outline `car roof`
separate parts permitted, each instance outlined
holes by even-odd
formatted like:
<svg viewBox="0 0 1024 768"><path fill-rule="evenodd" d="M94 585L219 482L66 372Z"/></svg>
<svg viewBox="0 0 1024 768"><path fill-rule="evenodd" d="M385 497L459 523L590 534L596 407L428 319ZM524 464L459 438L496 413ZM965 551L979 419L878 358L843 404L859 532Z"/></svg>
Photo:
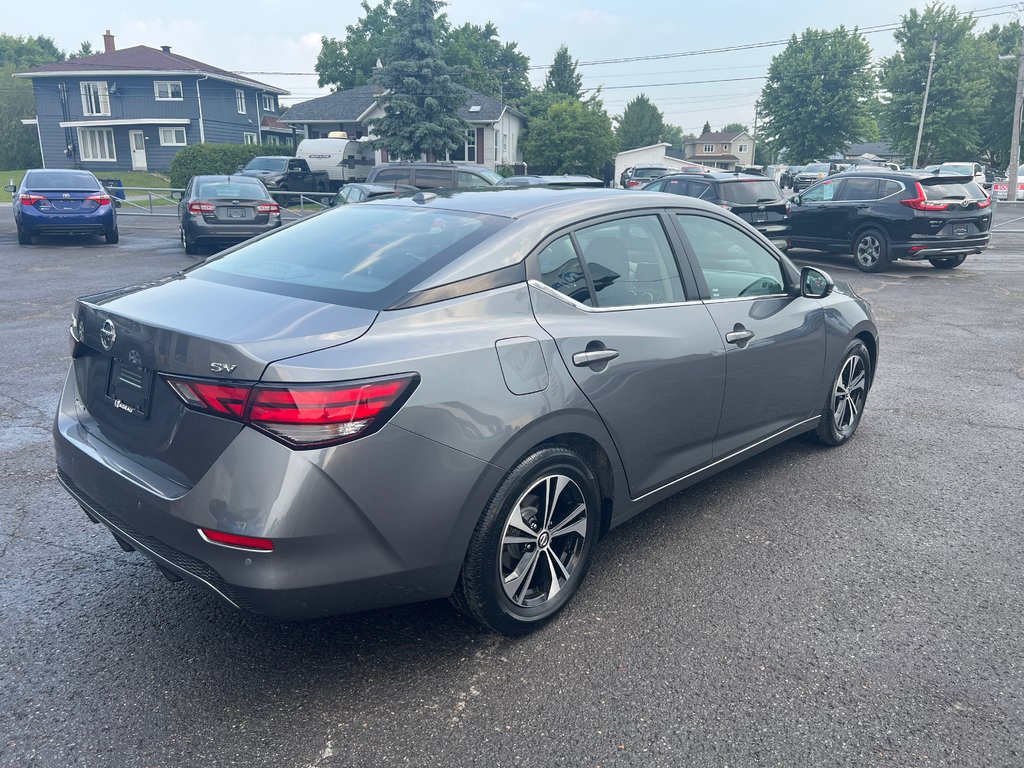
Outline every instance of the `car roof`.
<svg viewBox="0 0 1024 768"><path fill-rule="evenodd" d="M692 179L697 178L716 181L773 181L768 177L758 174L719 171L721 172L705 172L701 173L687 172L676 172L660 177L658 181L673 177L686 178Z"/></svg>

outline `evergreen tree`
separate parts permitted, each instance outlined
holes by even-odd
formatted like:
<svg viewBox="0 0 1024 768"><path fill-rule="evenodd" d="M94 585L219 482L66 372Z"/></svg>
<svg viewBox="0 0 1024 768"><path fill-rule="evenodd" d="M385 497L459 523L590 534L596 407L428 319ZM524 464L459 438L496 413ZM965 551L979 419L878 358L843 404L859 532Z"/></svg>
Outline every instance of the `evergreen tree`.
<svg viewBox="0 0 1024 768"><path fill-rule="evenodd" d="M651 145L662 141L665 133L665 125L662 113L656 106L652 104L645 94L641 93L629 102L619 120L616 132L619 142L620 151Z"/></svg>
<svg viewBox="0 0 1024 768"><path fill-rule="evenodd" d="M709 133L711 133L711 126L709 122L710 121L706 121L702 129L702 135Z"/></svg>
<svg viewBox="0 0 1024 768"><path fill-rule="evenodd" d="M574 61L570 56L567 46L563 44L556 52L553 63L546 76L544 89L549 92L563 95L571 99L580 99L582 94L582 76L578 71L578 61Z"/></svg>

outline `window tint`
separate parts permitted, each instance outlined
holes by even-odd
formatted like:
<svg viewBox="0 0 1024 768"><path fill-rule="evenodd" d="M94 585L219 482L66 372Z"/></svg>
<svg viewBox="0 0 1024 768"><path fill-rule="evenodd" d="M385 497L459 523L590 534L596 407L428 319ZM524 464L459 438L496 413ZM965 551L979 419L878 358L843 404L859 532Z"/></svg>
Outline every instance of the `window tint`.
<svg viewBox="0 0 1024 768"><path fill-rule="evenodd" d="M719 184L719 194L721 198L729 202L742 205L748 205L763 202L777 201L782 199L781 191L775 182L770 180L758 181L746 181L726 182Z"/></svg>
<svg viewBox="0 0 1024 768"><path fill-rule="evenodd" d="M984 198L988 195L973 181L968 183L922 184L926 200L948 200L979 199Z"/></svg>
<svg viewBox="0 0 1024 768"><path fill-rule="evenodd" d="M430 275L506 225L503 218L410 207L361 205L344 205L323 216L310 217L298 226L286 228L267 238L247 243L238 249L211 259L189 272L189 276L276 294L382 310Z"/></svg>
<svg viewBox="0 0 1024 768"><path fill-rule="evenodd" d="M690 195L691 183L688 179L671 178L659 183L659 188L666 192L681 195Z"/></svg>
<svg viewBox="0 0 1024 768"><path fill-rule="evenodd" d="M845 183L838 199L842 200L857 201L861 201L874 200L878 198L879 180L871 178L848 178Z"/></svg>
<svg viewBox="0 0 1024 768"><path fill-rule="evenodd" d="M398 168L384 169L378 172L374 177L374 182L384 184L397 184L395 183L407 184L411 184L411 170Z"/></svg>
<svg viewBox="0 0 1024 768"><path fill-rule="evenodd" d="M900 192L903 188L900 183L892 180L882 180L879 194L879 198L885 198Z"/></svg>
<svg viewBox="0 0 1024 768"><path fill-rule="evenodd" d="M542 281L551 288L587 306L593 306L593 300L585 279L582 266L569 236L564 236L543 249L538 256L538 263Z"/></svg>
<svg viewBox="0 0 1024 768"><path fill-rule="evenodd" d="M691 181L689 188L689 195L696 198L708 200L713 197L710 184L703 182L695 181Z"/></svg>
<svg viewBox="0 0 1024 768"><path fill-rule="evenodd" d="M827 180L822 183L813 187L801 194L801 200L808 202L823 202L832 200L839 185L839 182L835 180Z"/></svg>
<svg viewBox="0 0 1024 768"><path fill-rule="evenodd" d="M197 196L203 198L226 198L269 199L269 194L263 184L257 180L248 180L240 178L233 178L232 180L214 181L203 181L198 184Z"/></svg>
<svg viewBox="0 0 1024 768"><path fill-rule="evenodd" d="M689 214L677 214L677 219L701 268L712 299L722 299L785 293L781 264L770 253L745 233L720 220Z"/></svg>
<svg viewBox="0 0 1024 768"><path fill-rule="evenodd" d="M462 171L458 171L458 187L488 187L493 185L485 179L473 173Z"/></svg>
<svg viewBox="0 0 1024 768"><path fill-rule="evenodd" d="M451 188L453 185L453 179L454 175L452 171L445 169L435 169L417 168L415 174L415 185L424 189L430 189Z"/></svg>
<svg viewBox="0 0 1024 768"><path fill-rule="evenodd" d="M648 215L615 220L579 230L576 235L597 293L597 305L603 307L628 306L683 301L685 297L679 272L667 239L657 215Z"/></svg>
<svg viewBox="0 0 1024 768"><path fill-rule="evenodd" d="M29 173L24 185L26 189L37 190L69 190L94 191L100 189L98 181L91 173L78 171L40 170Z"/></svg>
<svg viewBox="0 0 1024 768"><path fill-rule="evenodd" d="M671 192L677 194L683 194L674 187L670 188L674 180L669 181L656 181L644 186L645 191Z"/></svg>

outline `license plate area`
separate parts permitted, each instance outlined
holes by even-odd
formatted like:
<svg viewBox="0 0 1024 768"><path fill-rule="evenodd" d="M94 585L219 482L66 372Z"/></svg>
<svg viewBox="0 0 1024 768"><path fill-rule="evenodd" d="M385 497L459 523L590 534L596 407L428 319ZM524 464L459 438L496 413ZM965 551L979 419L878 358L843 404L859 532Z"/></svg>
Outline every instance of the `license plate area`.
<svg viewBox="0 0 1024 768"><path fill-rule="evenodd" d="M227 218L240 219L245 219L245 209L238 207L231 207L227 208Z"/></svg>
<svg viewBox="0 0 1024 768"><path fill-rule="evenodd" d="M952 225L951 226L952 236L956 238L962 238L967 236L970 232L971 226L966 223L957 223Z"/></svg>
<svg viewBox="0 0 1024 768"><path fill-rule="evenodd" d="M107 396L111 401L115 409L139 418L147 418L153 389L153 371L116 358L111 358L107 387Z"/></svg>
<svg viewBox="0 0 1024 768"><path fill-rule="evenodd" d="M766 211L758 211L753 213L753 219L752 219L754 223L760 223L767 222L768 216Z"/></svg>

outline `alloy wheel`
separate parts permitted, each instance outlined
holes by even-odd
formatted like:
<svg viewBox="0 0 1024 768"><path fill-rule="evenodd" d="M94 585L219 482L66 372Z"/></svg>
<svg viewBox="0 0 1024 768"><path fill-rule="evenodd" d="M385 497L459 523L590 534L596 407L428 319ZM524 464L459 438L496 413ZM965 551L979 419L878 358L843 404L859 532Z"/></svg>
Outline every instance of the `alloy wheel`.
<svg viewBox="0 0 1024 768"><path fill-rule="evenodd" d="M851 355L846 361L835 382L832 397L832 417L836 430L840 436L844 436L856 427L865 400L867 382L864 361L859 355Z"/></svg>
<svg viewBox="0 0 1024 768"><path fill-rule="evenodd" d="M864 267L872 267L876 265L881 255L882 246L878 238L872 234L866 234L858 240L855 256L856 260Z"/></svg>

